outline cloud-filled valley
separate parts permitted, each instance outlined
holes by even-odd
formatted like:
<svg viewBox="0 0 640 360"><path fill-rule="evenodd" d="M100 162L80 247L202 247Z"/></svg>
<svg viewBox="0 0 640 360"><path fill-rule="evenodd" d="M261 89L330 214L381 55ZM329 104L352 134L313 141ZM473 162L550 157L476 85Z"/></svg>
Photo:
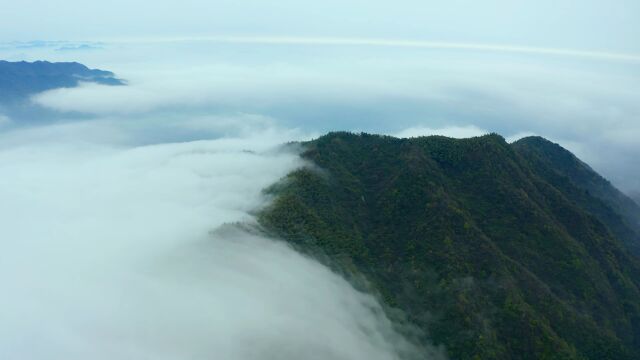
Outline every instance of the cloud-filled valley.
<svg viewBox="0 0 640 360"><path fill-rule="evenodd" d="M18 354L25 359L124 359L135 358L172 359L294 359L301 358L380 359L412 358L423 351L398 334L374 297L355 290L350 284L317 262L295 252L285 244L232 224L240 222L251 226L253 213L269 201L261 191L291 170L304 165L295 153L277 146L288 139L269 133L255 133L253 137L223 137L215 140L136 146L65 139L43 143L28 136L0 150L0 180L3 253L0 263L2 289L0 339L0 356L8 358Z"/></svg>

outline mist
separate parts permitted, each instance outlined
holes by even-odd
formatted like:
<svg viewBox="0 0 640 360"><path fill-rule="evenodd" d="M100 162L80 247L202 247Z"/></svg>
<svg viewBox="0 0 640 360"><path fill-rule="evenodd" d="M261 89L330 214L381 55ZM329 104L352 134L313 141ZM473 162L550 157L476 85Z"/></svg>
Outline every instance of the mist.
<svg viewBox="0 0 640 360"><path fill-rule="evenodd" d="M281 241L266 238L255 231L253 214L270 201L261 191L292 170L305 165L294 150L278 146L294 134L258 128L249 135L223 136L211 140L132 145L130 139L122 141L120 124L98 121L17 130L0 136L0 237L3 249L0 258L0 357L8 359L215 359L236 360L265 359L389 359L436 358L398 333L375 297L355 290L348 282L314 260L297 253Z"/></svg>
<svg viewBox="0 0 640 360"><path fill-rule="evenodd" d="M375 41L360 44L340 43L319 44L312 39L292 44L276 37L271 42L236 42L189 38L103 43L98 51L57 52L48 47L1 50L7 58L28 59L79 60L87 64L111 70L129 81L129 86L115 88L88 84L72 89L60 89L36 95L32 102L57 114L81 115L106 121L128 119L124 126L133 132L140 121L156 121L156 141L174 140L200 140L232 133L236 130L209 123L221 124L224 117L233 129L235 119L245 118L237 122L317 133L340 130L415 136L436 133L470 136L494 131L511 140L533 134L545 137L569 149L622 190L632 194L640 189L640 170L634 163L640 148L636 139L640 136L638 96L639 65L636 60L621 57L587 56L581 53L525 52L464 48L439 49L418 47L377 45ZM472 129L465 132L439 131L442 129Z"/></svg>

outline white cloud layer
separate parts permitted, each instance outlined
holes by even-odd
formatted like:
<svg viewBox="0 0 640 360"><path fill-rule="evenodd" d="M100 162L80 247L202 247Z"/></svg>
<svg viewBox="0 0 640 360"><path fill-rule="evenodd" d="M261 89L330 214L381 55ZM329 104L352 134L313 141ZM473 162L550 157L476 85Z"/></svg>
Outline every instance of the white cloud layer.
<svg viewBox="0 0 640 360"><path fill-rule="evenodd" d="M254 235L224 223L253 221L251 213L267 202L260 191L302 163L297 154L273 148L287 139L286 134L257 129L250 136L221 138L215 140L136 146L122 145L119 128L122 123L93 122L15 131L0 136L0 242L3 248L0 258L0 358L40 360L199 359L244 360L261 359L408 359L423 353L397 333L374 298L356 291L344 280L316 262L293 251L283 243ZM103 133L99 141L80 139L81 133ZM61 126L72 135L57 138Z"/></svg>
<svg viewBox="0 0 640 360"><path fill-rule="evenodd" d="M640 67L637 63L544 54L505 53L456 49L389 48L351 44L334 45L307 43L228 43L202 40L106 43L104 51L83 53L80 60L101 64L131 81L129 87L114 88L94 85L51 91L34 97L37 103L59 111L76 111L109 118L129 118L131 123L154 118L164 125L181 123L188 112L190 118L235 118L239 115L265 119L283 128L298 128L318 133L334 130L354 130L401 135L404 130L418 134L472 126L513 139L519 134L537 134L557 141L569 148L625 191L640 190L640 169L632 164L640 151L640 101ZM473 131L462 136L476 135Z"/></svg>

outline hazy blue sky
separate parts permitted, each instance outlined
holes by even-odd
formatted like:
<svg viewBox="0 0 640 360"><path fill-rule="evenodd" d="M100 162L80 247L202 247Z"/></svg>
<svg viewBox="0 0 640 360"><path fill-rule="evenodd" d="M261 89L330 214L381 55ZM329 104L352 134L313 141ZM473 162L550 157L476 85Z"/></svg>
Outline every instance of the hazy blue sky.
<svg viewBox="0 0 640 360"><path fill-rule="evenodd" d="M2 20L0 24L0 41L45 39L50 40L70 39L77 40L92 40L100 38L165 37L184 36L245 35L334 36L400 38L443 41L494 43L632 52L640 51L640 23L636 20L640 11L640 2L633 0L455 0L441 1L421 0L378 1L350 0L301 1L221 0L207 1L199 0L165 1L119 0L90 2L75 0L56 1L31 0L15 1L1 0Z"/></svg>

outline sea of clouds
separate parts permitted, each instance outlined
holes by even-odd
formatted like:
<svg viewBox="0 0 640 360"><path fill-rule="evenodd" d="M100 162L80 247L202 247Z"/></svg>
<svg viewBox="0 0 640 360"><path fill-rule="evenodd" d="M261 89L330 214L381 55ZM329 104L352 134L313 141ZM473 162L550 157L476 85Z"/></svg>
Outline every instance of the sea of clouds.
<svg viewBox="0 0 640 360"><path fill-rule="evenodd" d="M471 45L402 41L346 40L326 38L199 38L134 40L102 42L100 49L59 53L48 48L0 48L0 57L16 60L26 59L77 60L90 66L111 70L130 82L128 87L108 87L86 84L78 88L56 90L35 96L34 102L58 115L68 113L107 120L129 118L131 129L142 118L153 118L161 127L190 120L194 131L188 131L180 124L179 140L204 139L227 132L223 129L211 129L209 118L247 116L249 122L268 121L284 128L320 133L333 130L345 130L402 135L441 133L455 136L496 132L511 140L530 134L543 136L565 146L627 193L638 192L640 188L640 168L635 165L640 149L640 87L640 58L607 53L558 51L551 49L500 47L475 48ZM4 128L16 122L3 119Z"/></svg>
<svg viewBox="0 0 640 360"><path fill-rule="evenodd" d="M116 359L217 359L234 360L267 359L409 359L423 357L428 353L399 334L374 297L355 290L347 281L312 259L299 254L277 239L269 239L234 223L254 224L253 214L269 202L261 190L304 164L294 150L279 145L293 138L304 138L303 134L264 128L249 132L243 130L209 140L136 144L146 129L153 133L153 121L132 132L118 122L92 121L23 129L0 135L0 246L0 357L8 359Z"/></svg>

